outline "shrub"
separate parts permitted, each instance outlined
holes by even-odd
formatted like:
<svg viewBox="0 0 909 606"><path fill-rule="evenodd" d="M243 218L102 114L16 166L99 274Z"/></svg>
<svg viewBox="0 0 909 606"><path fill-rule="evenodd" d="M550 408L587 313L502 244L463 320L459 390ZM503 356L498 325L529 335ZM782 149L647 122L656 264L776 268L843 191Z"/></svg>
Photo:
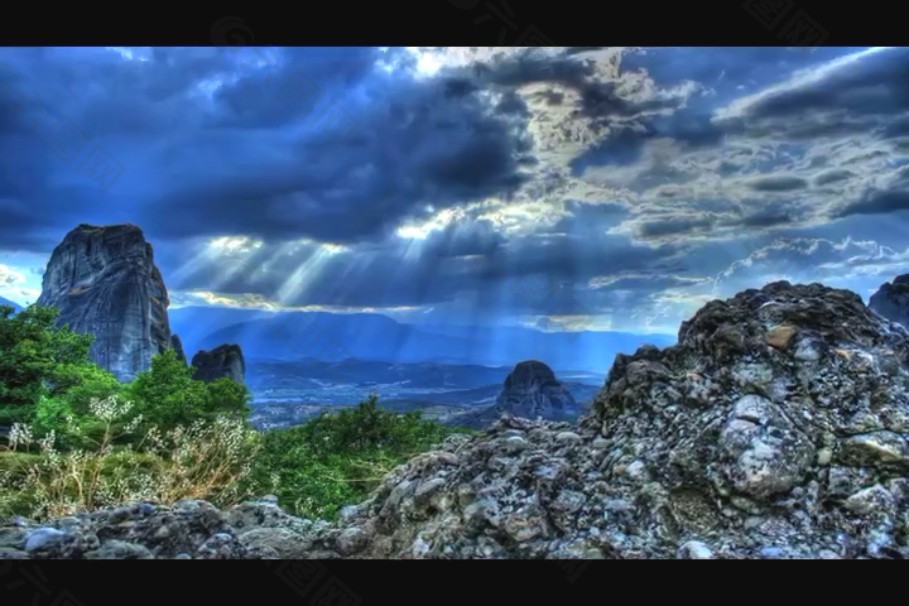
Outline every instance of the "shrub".
<svg viewBox="0 0 909 606"><path fill-rule="evenodd" d="M40 520L142 500L168 503L184 498L203 498L222 506L238 502L245 496L243 489L259 444L258 436L242 422L222 417L210 423L200 421L164 432L152 427L140 438L133 439L140 448L114 446L119 437L136 431L143 418L135 415L129 423L122 424L132 411L132 404L114 396L103 400L93 399L88 411L105 429L92 450L77 449L62 453L56 448L54 431L39 439L34 439L30 427L20 424L14 426L10 436L11 453L5 453L3 459L19 460L17 464L7 464L0 475L0 514L20 513Z"/></svg>
<svg viewBox="0 0 909 606"><path fill-rule="evenodd" d="M262 448L250 477L251 491L259 494L270 492L278 497L280 505L295 514L315 518L333 519L342 506L363 500L394 467L414 455L427 450L457 430L422 419L420 411L400 414L378 408L377 396L372 396L355 408L343 410L335 414L322 414L304 425L268 431L264 436Z"/></svg>
<svg viewBox="0 0 909 606"><path fill-rule="evenodd" d="M150 369L139 374L132 383L125 388L125 392L132 401L136 402L136 409L144 418L148 425L167 429L189 425L200 419L214 419L220 416L245 419L250 411L248 405L250 394L246 386L225 377L209 383L193 379L194 369L183 362L171 348L153 357Z"/></svg>

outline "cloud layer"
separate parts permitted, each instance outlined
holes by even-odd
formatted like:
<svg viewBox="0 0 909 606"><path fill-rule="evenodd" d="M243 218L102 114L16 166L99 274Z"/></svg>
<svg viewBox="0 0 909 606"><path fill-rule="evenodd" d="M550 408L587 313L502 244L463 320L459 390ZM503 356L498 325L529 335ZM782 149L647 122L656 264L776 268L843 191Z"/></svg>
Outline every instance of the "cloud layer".
<svg viewBox="0 0 909 606"><path fill-rule="evenodd" d="M380 310L413 322L524 323L555 329L605 328L672 331L704 301L780 277L829 282L867 292L904 270L909 199L909 50L874 48L495 49L257 48L230 47L178 49L3 49L0 53L0 148L6 168L0 175L0 296L21 301L39 285L42 260L69 229L82 222L136 222L154 243L159 263L177 302L273 307ZM106 174L88 159L106 158Z"/></svg>

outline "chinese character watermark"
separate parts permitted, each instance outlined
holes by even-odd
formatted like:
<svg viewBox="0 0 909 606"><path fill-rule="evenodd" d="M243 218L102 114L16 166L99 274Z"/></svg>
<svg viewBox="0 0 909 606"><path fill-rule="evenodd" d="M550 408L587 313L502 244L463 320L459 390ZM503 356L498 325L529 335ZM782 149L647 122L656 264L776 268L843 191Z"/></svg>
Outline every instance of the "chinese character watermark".
<svg viewBox="0 0 909 606"><path fill-rule="evenodd" d="M267 87L272 95L282 98L292 97L303 106L307 96L313 109L310 114L310 123L317 130L331 129L335 133L351 123L351 115L336 102L321 106L316 103L317 92L309 82L301 82L290 77L282 70L270 69L274 59L269 53L267 48L255 45L255 34L242 18L234 17L222 17L210 27L210 40L217 45L224 46L245 47L239 59L240 67L248 69L263 69L263 86Z"/></svg>
<svg viewBox="0 0 909 606"><path fill-rule="evenodd" d="M275 570L276 576L280 579L302 598L309 598L307 603L312 606L359 606L363 600L334 575L329 574L325 566L315 561L306 560L286 561L279 564ZM266 566L273 567L273 562L266 562Z"/></svg>
<svg viewBox="0 0 909 606"><path fill-rule="evenodd" d="M498 22L498 32L497 45L514 44L518 46L554 46L552 40L547 36L534 24L522 28L518 21L516 13L506 0L486 1L481 3L480 0L449 0L450 4L461 11L471 11L483 4L484 13L473 19L473 23L478 26L485 26L491 22Z"/></svg>
<svg viewBox="0 0 909 606"><path fill-rule="evenodd" d="M746 0L742 8L770 31L775 33L777 38L789 44L799 46L819 46L830 34L804 11L796 8L793 0Z"/></svg>
<svg viewBox="0 0 909 606"><path fill-rule="evenodd" d="M0 579L11 577L10 581L4 582L0 581L0 585L8 592L16 591L25 588L31 590L32 594L29 604L35 606L82 606L81 602L68 590L56 592L49 583L46 576L39 566L25 562L15 562L11 560L0 561Z"/></svg>

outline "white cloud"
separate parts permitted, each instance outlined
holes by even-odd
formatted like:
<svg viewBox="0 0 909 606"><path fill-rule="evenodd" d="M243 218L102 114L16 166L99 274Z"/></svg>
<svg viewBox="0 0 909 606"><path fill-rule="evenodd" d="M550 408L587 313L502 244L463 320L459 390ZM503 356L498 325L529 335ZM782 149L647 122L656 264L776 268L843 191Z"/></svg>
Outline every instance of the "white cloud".
<svg viewBox="0 0 909 606"><path fill-rule="evenodd" d="M15 284L26 282L26 276L21 272L7 265L0 264L0 287L9 287Z"/></svg>

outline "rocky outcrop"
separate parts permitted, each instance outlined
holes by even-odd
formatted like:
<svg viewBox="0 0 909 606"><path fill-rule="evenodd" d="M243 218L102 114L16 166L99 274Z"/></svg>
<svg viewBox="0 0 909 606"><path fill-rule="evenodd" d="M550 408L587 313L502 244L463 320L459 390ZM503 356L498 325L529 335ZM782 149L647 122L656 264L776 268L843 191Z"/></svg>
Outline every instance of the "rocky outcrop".
<svg viewBox="0 0 909 606"><path fill-rule="evenodd" d="M246 368L242 350L239 345L231 344L226 344L209 351L200 351L193 357L191 365L195 368L194 379L206 381L212 381L224 377L230 378L239 383L244 382Z"/></svg>
<svg viewBox="0 0 909 606"><path fill-rule="evenodd" d="M172 334L171 337L170 347L174 350L177 356L184 364L187 363L185 353L182 342L181 338L176 334Z"/></svg>
<svg viewBox="0 0 909 606"><path fill-rule="evenodd" d="M126 224L101 227L83 224L69 233L53 253L44 275L42 293L37 302L40 306L56 306L60 311L59 324L67 324L76 332L92 334L96 337L90 351L92 359L122 380L131 380L138 373L150 367L152 356L165 350L170 345L170 331L167 313L169 299L162 277L154 262L152 247L137 226Z"/></svg>
<svg viewBox="0 0 909 606"><path fill-rule="evenodd" d="M519 362L506 378L502 389L493 405L480 410L457 415L447 420L447 424L464 426L474 428L485 428L505 414L523 418L562 421L576 421L580 413L580 407L566 386L558 381L553 371L545 363L535 360Z"/></svg>
<svg viewBox="0 0 909 606"><path fill-rule="evenodd" d="M532 420L506 415L480 435L454 437L392 471L366 502L344 508L337 524L294 521L274 512L280 531L243 531L246 539L222 525L213 511L211 526L164 533L160 540L144 529L110 537L163 555L229 553L239 542L248 558L264 545L304 546L301 557L401 558L908 558L909 550L909 332L868 309L854 292L780 282L707 305L681 327L677 345L661 350L651 346L618 357L590 414L576 424ZM61 535L48 532L15 536L14 550L44 557L37 545ZM179 546L162 548L161 541L180 541Z"/></svg>
<svg viewBox="0 0 909 606"><path fill-rule="evenodd" d="M31 523L22 519L0 526L0 559L258 559L318 557L308 536L329 524L323 522L313 522L290 516L276 506L274 497L265 497L222 512L206 501L184 500L167 507L148 503L137 503L116 508L59 519L47 524Z"/></svg>
<svg viewBox="0 0 909 606"><path fill-rule="evenodd" d="M440 450L417 457L388 476L370 500L346 511L340 526L325 532L315 544L347 556L415 558L503 558L507 557L588 558L901 558L909 557L909 333L870 311L857 294L816 284L795 286L782 282L709 303L680 328L678 345L661 350L649 346L617 359L591 413L576 426L506 417L482 436L449 440ZM344 537L361 537L354 546Z"/></svg>
<svg viewBox="0 0 909 606"><path fill-rule="evenodd" d="M884 283L880 288L869 300L869 307L876 312L887 318L909 328L909 274L897 276L891 283Z"/></svg>
<svg viewBox="0 0 909 606"><path fill-rule="evenodd" d="M572 395L564 385L557 381L554 373L546 364L534 360L519 362L505 380L503 388L496 401L496 407L501 412L532 419L540 417L550 420L560 420L564 418L577 418L578 406Z"/></svg>

